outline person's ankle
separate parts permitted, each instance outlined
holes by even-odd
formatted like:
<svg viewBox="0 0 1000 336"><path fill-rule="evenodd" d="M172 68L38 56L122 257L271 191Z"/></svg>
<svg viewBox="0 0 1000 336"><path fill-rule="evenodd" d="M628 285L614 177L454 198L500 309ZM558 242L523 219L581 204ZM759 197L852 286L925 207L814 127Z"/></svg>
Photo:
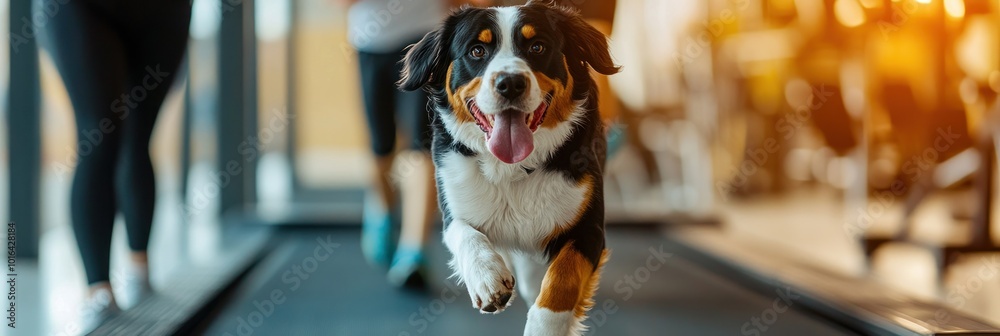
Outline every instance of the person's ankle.
<svg viewBox="0 0 1000 336"><path fill-rule="evenodd" d="M110 281L104 281L96 283L89 285L86 298L90 301L97 300L107 300L112 303L114 303L115 299Z"/></svg>
<svg viewBox="0 0 1000 336"><path fill-rule="evenodd" d="M401 243L397 245L392 264L395 265L400 263L419 264L424 262L424 250L423 246L415 244L409 244L401 242Z"/></svg>
<svg viewBox="0 0 1000 336"><path fill-rule="evenodd" d="M424 249L423 243L417 243L411 242L401 238L397 246L397 251L403 251L409 253L422 253Z"/></svg>
<svg viewBox="0 0 1000 336"><path fill-rule="evenodd" d="M397 195L391 195L387 197L376 190L370 190L366 200L365 201L370 208L370 209L375 210L381 213L388 213L394 210L394 208L398 206Z"/></svg>
<svg viewBox="0 0 1000 336"><path fill-rule="evenodd" d="M145 252L132 252L130 256L129 260L120 273L116 281L115 285L119 295L120 302L117 302L125 309L131 309L147 298L153 295L153 289L151 284L147 258Z"/></svg>
<svg viewBox="0 0 1000 336"><path fill-rule="evenodd" d="M146 251L131 251L128 258L131 265L141 267L148 267L148 255Z"/></svg>
<svg viewBox="0 0 1000 336"><path fill-rule="evenodd" d="M110 281L100 281L102 282L93 283L88 286L88 295L93 295L103 289L110 290L111 286Z"/></svg>

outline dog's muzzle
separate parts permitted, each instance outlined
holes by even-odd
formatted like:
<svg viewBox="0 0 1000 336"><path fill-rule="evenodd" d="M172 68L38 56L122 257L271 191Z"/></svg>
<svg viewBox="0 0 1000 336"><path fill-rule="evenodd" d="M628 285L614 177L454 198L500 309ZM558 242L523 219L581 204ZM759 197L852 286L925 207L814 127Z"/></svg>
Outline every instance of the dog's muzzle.
<svg viewBox="0 0 1000 336"><path fill-rule="evenodd" d="M469 111L473 114L477 124L484 133L487 145L492 154L502 161L508 164L518 163L526 159L534 150L533 135L543 122L547 112L551 95L547 95L546 99L533 111L527 112L514 109L508 109L496 114L484 114L476 103L475 99L469 99L467 103ZM512 86L517 83L507 83Z"/></svg>

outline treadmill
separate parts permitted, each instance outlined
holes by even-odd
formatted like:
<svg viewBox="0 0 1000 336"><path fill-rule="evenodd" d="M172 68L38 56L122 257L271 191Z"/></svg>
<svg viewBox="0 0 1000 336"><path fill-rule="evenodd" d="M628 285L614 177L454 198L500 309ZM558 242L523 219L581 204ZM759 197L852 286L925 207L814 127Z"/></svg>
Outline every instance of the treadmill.
<svg viewBox="0 0 1000 336"><path fill-rule="evenodd" d="M190 330L197 334L220 335L421 335L458 336L521 335L529 306L516 296L512 306L498 315L484 315L472 308L465 287L456 284L445 264L449 256L438 235L429 245L427 291L419 291L395 288L386 283L384 271L367 264L361 254L359 229L347 227L305 228L278 231L275 248L235 286ZM672 253L661 233L650 228L609 227L606 239L612 256L605 267L593 307L586 322L589 335L855 335L862 334L796 305L796 295L780 288L770 294L752 291ZM325 261L317 261L317 248L324 248L318 239L339 244Z"/></svg>

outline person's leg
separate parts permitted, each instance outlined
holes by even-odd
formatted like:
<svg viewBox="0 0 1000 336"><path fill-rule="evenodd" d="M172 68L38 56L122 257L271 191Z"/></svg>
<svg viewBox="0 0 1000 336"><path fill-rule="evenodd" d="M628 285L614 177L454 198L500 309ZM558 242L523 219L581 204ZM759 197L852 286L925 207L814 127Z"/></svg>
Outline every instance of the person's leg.
<svg viewBox="0 0 1000 336"><path fill-rule="evenodd" d="M405 161L401 170L404 175L400 177L403 212L402 227L396 255L389 273L389 280L395 284L417 286L421 284L418 271L424 261L423 252L436 216L437 200L433 161L430 156L430 147L432 139L430 121L433 111L428 109L429 98L425 91L397 92L398 97L396 110L400 118L407 121L408 134L410 138L410 147L413 153ZM401 65L397 62L395 69L401 71Z"/></svg>
<svg viewBox="0 0 1000 336"><path fill-rule="evenodd" d="M116 197L113 181L116 160L120 149L121 120L113 104L125 88L124 52L120 37L109 23L104 20L104 14L86 1L63 3L58 19L50 20L45 28L45 44L62 77L73 107L77 129L78 159L70 193L71 220L90 290L82 328L95 327L117 309L110 291L109 275L111 238L116 211Z"/></svg>
<svg viewBox="0 0 1000 336"><path fill-rule="evenodd" d="M412 167L407 169L411 172L401 181L402 201L402 227L399 242L399 248L405 247L418 250L422 250L427 240L436 210L436 189L433 163L429 152L420 150L417 154L413 155L407 164Z"/></svg>
<svg viewBox="0 0 1000 336"><path fill-rule="evenodd" d="M119 156L116 180L117 194L124 196L119 198L118 203L125 219L130 255L130 264L126 269L122 282L122 300L130 307L151 293L148 277L148 260L146 252L150 235L156 198L155 178L149 151L150 140L158 113L173 81L184 76L177 72L187 46L191 9L185 2L151 2L146 3L148 7L129 13L138 21L128 22L125 44L128 51L128 88L125 93L132 103L123 106L126 110L122 131L122 150Z"/></svg>
<svg viewBox="0 0 1000 336"><path fill-rule="evenodd" d="M393 209L396 204L396 197L390 176L394 160L394 151L396 139L396 125L394 111L396 89L394 84L399 73L392 73L394 61L392 55L359 52L357 57L365 112L370 136L371 148L375 158L375 170L372 174L371 188L365 200L362 239L363 252L370 262L378 265L389 266L393 255L392 229L393 223Z"/></svg>
<svg viewBox="0 0 1000 336"><path fill-rule="evenodd" d="M434 168L430 153L432 138L432 131L430 126L431 118L434 112L429 109L430 98L426 92L422 91L403 92L399 91L397 110L408 123L408 134L410 138L410 149L416 154L408 165L413 168L405 169L410 175L400 180L405 183L402 188L404 201L403 208L404 219L399 245L417 248L422 248L427 240L431 225L436 217L437 201ZM401 64L397 64L397 68L401 68Z"/></svg>

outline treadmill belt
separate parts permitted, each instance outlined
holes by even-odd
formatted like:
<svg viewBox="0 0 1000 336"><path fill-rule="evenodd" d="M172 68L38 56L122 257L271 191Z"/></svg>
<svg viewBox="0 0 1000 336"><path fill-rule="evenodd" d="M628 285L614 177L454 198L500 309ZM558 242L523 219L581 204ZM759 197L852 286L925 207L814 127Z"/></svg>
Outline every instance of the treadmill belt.
<svg viewBox="0 0 1000 336"><path fill-rule="evenodd" d="M360 230L356 228L326 228L322 229L302 229L284 232L283 243L239 284L199 331L211 335L361 335L506 336L522 334L528 306L519 297L503 314L483 316L473 309L465 288L455 285L446 266L448 253L440 241L440 235L434 235L429 254L430 266L427 292L408 291L391 287L385 279L384 271L366 264L359 245ZM607 236L608 247L612 250L611 258L604 270L594 306L587 321L591 335L850 335L855 333L796 308L793 293L759 295L676 256L664 257L660 252L665 242L660 233L651 229L610 227ZM328 258L321 261L331 243L338 244ZM783 296L791 298L791 308L787 310Z"/></svg>

